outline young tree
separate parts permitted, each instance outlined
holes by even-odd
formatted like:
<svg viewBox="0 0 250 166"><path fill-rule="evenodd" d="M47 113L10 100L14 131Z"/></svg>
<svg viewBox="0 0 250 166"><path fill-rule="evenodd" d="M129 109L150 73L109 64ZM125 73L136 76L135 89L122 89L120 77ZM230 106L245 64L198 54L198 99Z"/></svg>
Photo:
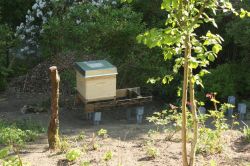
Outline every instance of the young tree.
<svg viewBox="0 0 250 166"><path fill-rule="evenodd" d="M195 84L203 87L201 77L208 73L209 73L206 69L210 62L215 60L219 52L222 48L221 43L224 40L218 34L214 34L209 31L204 35L198 36L195 30L205 23L212 23L213 26L217 28L217 25L213 16L215 16L217 12L222 12L224 13L231 12L242 17L250 15L250 13L242 9L239 13L233 8L229 0L162 0L161 9L168 11L168 18L166 21L166 28L162 29L152 29L138 36L137 39L140 43L143 43L150 48L159 47L163 50L164 59L166 60L175 58L175 64L173 68L174 73L177 73L182 66L184 68L183 73L182 102L182 158L184 166L195 165L195 157L196 145L198 138L198 123L196 107L195 92L194 88ZM193 125L193 136L189 161L187 155L187 114L186 116L187 109L188 93L191 106ZM194 74L193 69L197 69L201 72ZM124 1L130 2L133 0L121 0ZM166 79L170 77L165 77L162 79Z"/></svg>

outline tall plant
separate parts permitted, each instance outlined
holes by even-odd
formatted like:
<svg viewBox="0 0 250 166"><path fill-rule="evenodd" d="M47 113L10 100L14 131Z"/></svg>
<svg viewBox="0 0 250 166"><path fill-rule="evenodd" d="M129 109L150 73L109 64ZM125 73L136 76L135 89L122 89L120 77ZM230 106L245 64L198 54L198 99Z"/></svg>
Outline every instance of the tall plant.
<svg viewBox="0 0 250 166"><path fill-rule="evenodd" d="M223 40L220 36L209 31L204 35L198 35L195 30L196 30L203 24L210 23L217 29L217 25L213 16L215 16L217 12L221 12L226 13L230 12L242 18L250 15L250 13L242 9L238 12L233 8L229 0L162 0L161 9L166 10L168 14L168 18L166 21L166 28L162 29L152 29L138 36L137 39L140 43L146 44L149 48L159 47L163 50L164 60L175 59L175 64L173 68L173 72L176 73L183 67L183 76L182 99L182 158L184 166L191 165L195 165L195 158L196 146L198 138L198 124L196 107L195 92L194 85L199 85L203 87L201 77L208 73L209 73L206 69L210 62L215 60L219 52L222 48L221 44ZM189 161L187 155L187 106L188 97L190 101L193 124L193 136ZM198 75L193 72L194 68L195 69L199 70ZM163 78L163 82L170 78L169 76ZM124 1L130 2L133 0L121 0Z"/></svg>

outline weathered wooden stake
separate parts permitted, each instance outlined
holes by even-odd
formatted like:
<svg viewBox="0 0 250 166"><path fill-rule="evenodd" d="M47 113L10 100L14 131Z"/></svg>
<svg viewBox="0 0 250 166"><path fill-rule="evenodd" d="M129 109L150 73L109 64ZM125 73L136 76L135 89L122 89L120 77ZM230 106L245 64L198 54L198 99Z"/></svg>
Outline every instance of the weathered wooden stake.
<svg viewBox="0 0 250 166"><path fill-rule="evenodd" d="M51 89L51 116L50 123L48 129L48 136L49 148L54 150L54 149L58 148L60 143L59 134L59 118L58 113L59 105L58 107L59 95L59 86L60 78L58 74L57 67L55 66L53 66L48 69L50 69L51 85L52 86Z"/></svg>

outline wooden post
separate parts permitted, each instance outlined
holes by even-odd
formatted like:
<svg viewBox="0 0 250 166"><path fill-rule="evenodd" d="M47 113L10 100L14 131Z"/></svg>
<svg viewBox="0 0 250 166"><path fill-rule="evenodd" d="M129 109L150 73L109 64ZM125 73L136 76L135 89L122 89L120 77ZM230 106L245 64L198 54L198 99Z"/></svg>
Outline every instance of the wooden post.
<svg viewBox="0 0 250 166"><path fill-rule="evenodd" d="M49 148L54 150L54 149L58 148L60 143L59 134L59 118L58 113L59 105L58 107L59 95L59 86L60 78L58 74L57 67L55 66L53 66L48 69L50 69L51 85L51 116L50 123L48 129L48 136Z"/></svg>

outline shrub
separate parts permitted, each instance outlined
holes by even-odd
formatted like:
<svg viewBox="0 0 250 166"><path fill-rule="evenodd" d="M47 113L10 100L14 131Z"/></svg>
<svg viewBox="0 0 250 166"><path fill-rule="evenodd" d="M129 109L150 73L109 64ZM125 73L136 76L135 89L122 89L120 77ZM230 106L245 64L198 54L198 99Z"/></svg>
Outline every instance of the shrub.
<svg viewBox="0 0 250 166"><path fill-rule="evenodd" d="M246 142L250 143L250 127L247 125L245 125L243 129L243 132L244 138L246 141Z"/></svg>
<svg viewBox="0 0 250 166"><path fill-rule="evenodd" d="M217 103L219 103L215 98L215 94L211 99L211 100L214 104L215 108L215 110L209 110L210 114L201 115L199 116L200 124L198 136L199 138L197 146L197 153L210 154L221 153L223 150L223 140L221 137L223 132L227 130L228 130L229 126L226 122L225 115L226 110L233 107L233 105L225 103L220 105L220 109L218 111L217 108ZM212 119L212 122L214 129L208 128L205 124L208 118Z"/></svg>
<svg viewBox="0 0 250 166"><path fill-rule="evenodd" d="M70 7L65 13L63 19L62 16L55 16L51 18L48 24L44 26L45 30L43 37L43 45L44 49L49 49L50 55L67 50L77 51L79 54L86 53L99 53L103 55L108 57L112 56L112 59L116 59L116 60L121 62L121 57L125 57L131 54L130 52L134 50L134 45L136 45L135 37L144 29L144 25L141 22L141 15L134 12L128 7L123 7L119 9L114 8L110 6L103 7L99 7L95 6L90 3L84 3L80 4L76 4Z"/></svg>
<svg viewBox="0 0 250 166"><path fill-rule="evenodd" d="M107 133L108 133L106 129L100 129L97 134L99 134L97 135L103 138L107 137Z"/></svg>
<svg viewBox="0 0 250 166"><path fill-rule="evenodd" d="M171 141L174 136L181 128L181 112L180 114L177 110L173 110L169 109L171 110L164 110L160 112L154 112L152 116L147 118L148 121L154 123L155 126L157 131L164 131L165 135L166 133L165 140L170 141ZM191 114L190 112L187 112L188 119L187 122L188 129L191 129L192 125Z"/></svg>
<svg viewBox="0 0 250 166"><path fill-rule="evenodd" d="M250 97L248 93L245 93L250 90L250 81L244 78L249 78L250 76L250 69L247 62L241 62L243 63L233 64L224 64L220 65L211 71L211 74L205 76L203 82L204 82L205 90L203 90L202 97L203 95L204 97L207 92L216 92L218 93L220 98L227 99L227 97L233 95L242 98L248 98Z"/></svg>
<svg viewBox="0 0 250 166"><path fill-rule="evenodd" d="M40 133L44 131L45 130L39 129L41 128L39 125L39 128L30 127L26 125L25 124L24 126L25 122L18 122L11 124L8 123L4 121L0 120L0 144L9 145L22 146L25 142L34 141ZM21 124L23 125L20 125Z"/></svg>
<svg viewBox="0 0 250 166"><path fill-rule="evenodd" d="M7 78L11 72L10 59L10 48L14 46L15 41L13 38L13 33L8 25L2 24L0 24L0 91L4 90L6 88L7 84Z"/></svg>
<svg viewBox="0 0 250 166"><path fill-rule="evenodd" d="M0 163L4 166L23 166L27 165L27 163L23 163L19 154L19 150L24 146L26 142L35 140L39 134L39 133L44 131L43 128L33 122L29 120L20 121L13 123L8 123L2 120L0 120L0 144L4 145L5 147L0 150ZM15 155L17 156L13 156L13 154Z"/></svg>
<svg viewBox="0 0 250 166"><path fill-rule="evenodd" d="M108 161L112 159L113 155L112 151L107 151L104 155L103 157L104 161Z"/></svg>
<svg viewBox="0 0 250 166"><path fill-rule="evenodd" d="M68 138L64 137L62 139L61 137L60 144L60 151L63 152L67 152L70 148L71 146L69 142Z"/></svg>
<svg viewBox="0 0 250 166"><path fill-rule="evenodd" d="M154 158L158 155L158 153L157 149L153 146L148 146L147 149L146 154L149 156L147 157Z"/></svg>
<svg viewBox="0 0 250 166"><path fill-rule="evenodd" d="M70 70L66 70L60 73L60 75L61 81L64 86L65 87L67 87L64 89L68 89L72 91L70 92L74 91L74 89L76 86L76 78L75 80L76 76L75 71L72 69L68 69ZM63 89L62 91L64 92Z"/></svg>
<svg viewBox="0 0 250 166"><path fill-rule="evenodd" d="M105 7L98 7L87 2L83 2L85 3L73 5L69 8L61 15L54 15L44 27L44 32L42 36L41 46L43 51L43 55L47 56L51 56L59 54L63 52L74 52L75 56L80 55L95 55L89 58L92 59L106 59L118 67L119 72L118 79L118 87L131 86L145 86L145 83L150 76L154 76L160 72L161 76L165 74L165 72L169 70L166 63L161 61L161 53L156 49L151 50L141 45L137 44L136 36L145 31L145 25L142 21L142 14L134 12L130 7L124 6L117 8L106 4ZM149 87L157 89L159 87L152 87L152 85L146 85ZM156 65L158 64L165 64L163 65Z"/></svg>
<svg viewBox="0 0 250 166"><path fill-rule="evenodd" d="M83 141L85 138L85 132L81 132L77 137L76 140L79 141Z"/></svg>
<svg viewBox="0 0 250 166"><path fill-rule="evenodd" d="M81 153L81 151L77 149L72 149L74 150L70 150L70 151L66 153L66 159L70 161L75 161L80 157Z"/></svg>
<svg viewBox="0 0 250 166"><path fill-rule="evenodd" d="M11 0L13 1L5 0L1 0L0 3L1 8L0 9L0 13L2 17L1 18L1 22L7 23L13 27L14 27L20 24L20 22L22 22L25 17L25 15L28 9L31 8L32 4L36 1L34 0Z"/></svg>

